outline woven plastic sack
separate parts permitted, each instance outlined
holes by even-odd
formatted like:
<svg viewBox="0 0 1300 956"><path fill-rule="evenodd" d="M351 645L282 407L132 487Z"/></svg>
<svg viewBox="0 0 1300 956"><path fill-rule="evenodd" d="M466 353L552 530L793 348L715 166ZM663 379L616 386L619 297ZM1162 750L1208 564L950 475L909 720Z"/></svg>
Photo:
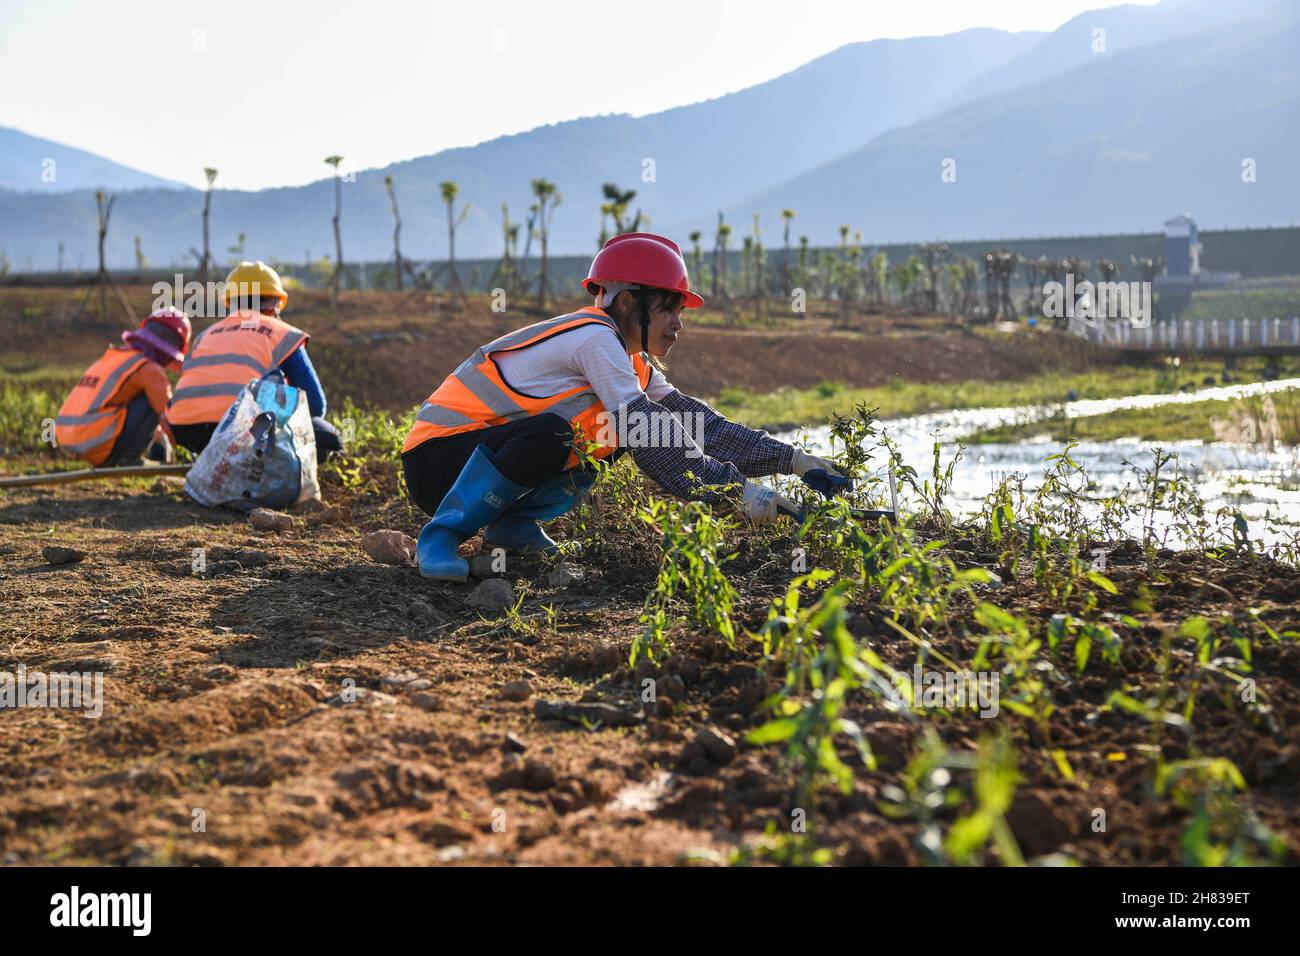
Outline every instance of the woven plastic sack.
<svg viewBox="0 0 1300 956"><path fill-rule="evenodd" d="M280 376L258 379L247 384L217 427L211 439L187 475L185 490L194 500L208 507L225 506L247 511L256 507L283 508L320 496L318 484L315 437L304 391L287 385Z"/></svg>

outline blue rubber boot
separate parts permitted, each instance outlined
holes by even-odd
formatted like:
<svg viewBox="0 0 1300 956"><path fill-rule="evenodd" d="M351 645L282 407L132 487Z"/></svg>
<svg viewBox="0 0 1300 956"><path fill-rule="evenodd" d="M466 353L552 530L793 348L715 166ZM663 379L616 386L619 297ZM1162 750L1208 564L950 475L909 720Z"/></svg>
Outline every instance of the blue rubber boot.
<svg viewBox="0 0 1300 956"><path fill-rule="evenodd" d="M507 508L532 490L508 480L494 466L490 453L481 445L476 448L433 516L421 531L417 546L417 559L421 576L436 580L463 582L468 578L468 563L458 556L458 546L486 525L496 521Z"/></svg>
<svg viewBox="0 0 1300 956"><path fill-rule="evenodd" d="M537 523L563 516L590 490L595 480L594 473L575 470L564 472L540 485L505 511L497 522L487 527L484 533L484 544L489 547L500 547L519 553L539 553L552 554L558 552L558 545Z"/></svg>

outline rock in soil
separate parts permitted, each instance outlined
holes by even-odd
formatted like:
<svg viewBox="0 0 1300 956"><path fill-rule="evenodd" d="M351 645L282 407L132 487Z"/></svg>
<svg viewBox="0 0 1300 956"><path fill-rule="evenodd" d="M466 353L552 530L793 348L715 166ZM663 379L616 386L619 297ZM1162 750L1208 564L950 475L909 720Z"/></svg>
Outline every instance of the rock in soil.
<svg viewBox="0 0 1300 956"><path fill-rule="evenodd" d="M296 505L294 510L305 517L310 524L318 524L337 523L343 521L346 516L342 508L327 504L319 499L308 499Z"/></svg>
<svg viewBox="0 0 1300 956"><path fill-rule="evenodd" d="M563 720L574 723L607 726L635 726L644 722L645 716L642 711L633 712L605 703L579 703L538 699L534 706L534 715L539 719Z"/></svg>
<svg viewBox="0 0 1300 956"><path fill-rule="evenodd" d="M249 523L254 529L280 532L292 530L294 523L293 517L265 508L255 508L250 512Z"/></svg>
<svg viewBox="0 0 1300 956"><path fill-rule="evenodd" d="M525 789L535 791L545 790L555 786L556 778L554 771L549 765L534 759L524 759L517 751L505 754L502 770L491 782L494 789Z"/></svg>
<svg viewBox="0 0 1300 956"><path fill-rule="evenodd" d="M81 561L86 557L86 553L73 548L54 546L47 546L42 548L42 555L50 565L63 565Z"/></svg>
<svg viewBox="0 0 1300 956"><path fill-rule="evenodd" d="M685 683L680 676L673 674L667 674L658 681L658 691L674 699L679 699L684 695L685 689Z"/></svg>
<svg viewBox="0 0 1300 956"><path fill-rule="evenodd" d="M382 686L397 687L408 686L412 681L416 680L418 675L413 672L408 670L394 673L381 678L380 682Z"/></svg>
<svg viewBox="0 0 1300 956"><path fill-rule="evenodd" d="M362 534L360 541L361 548L376 562L392 565L410 565L414 563L416 548L415 540L401 532L390 530L379 530Z"/></svg>
<svg viewBox="0 0 1300 956"><path fill-rule="evenodd" d="M719 730L712 728L704 728L696 735L695 742L699 749L716 763L724 765L730 763L736 756L736 744L730 736Z"/></svg>
<svg viewBox="0 0 1300 956"><path fill-rule="evenodd" d="M685 767L686 772L695 776L702 776L713 772L718 766L702 754L692 759Z"/></svg>
<svg viewBox="0 0 1300 956"><path fill-rule="evenodd" d="M213 548L207 552L207 562L210 570L214 565L233 564L238 569L243 569L261 567L279 559L275 556L260 550L245 548Z"/></svg>
<svg viewBox="0 0 1300 956"><path fill-rule="evenodd" d="M411 703L422 710L429 711L433 711L439 709L439 700L433 693L421 692L412 695L410 699Z"/></svg>
<svg viewBox="0 0 1300 956"><path fill-rule="evenodd" d="M513 733L507 732L503 739L502 747L506 752L521 753L526 752L528 746L523 740Z"/></svg>
<svg viewBox="0 0 1300 956"><path fill-rule="evenodd" d="M500 695L502 700L516 702L527 700L532 694L532 688L530 683L526 679L507 682L503 687Z"/></svg>
<svg viewBox="0 0 1300 956"><path fill-rule="evenodd" d="M407 610L408 616L414 620L427 625L435 625L445 623L446 616L439 612L423 601L415 600L409 604Z"/></svg>
<svg viewBox="0 0 1300 956"><path fill-rule="evenodd" d="M556 782L556 776L553 769L549 765L534 759L529 759L525 761L524 773L531 788L539 790L546 789L554 786Z"/></svg>
<svg viewBox="0 0 1300 956"><path fill-rule="evenodd" d="M477 554L469 559L469 570L472 577L481 580L486 580L497 576L497 572L493 569L494 557L489 554Z"/></svg>
<svg viewBox="0 0 1300 956"><path fill-rule="evenodd" d="M391 695L369 689L365 687L355 687L346 693L340 693L330 698L325 702L330 706L335 707L348 706L352 704L368 704L378 706L389 706L397 703L397 699Z"/></svg>
<svg viewBox="0 0 1300 956"><path fill-rule="evenodd" d="M439 820L417 823L411 830L423 841L428 842L439 847L446 847L472 840L474 834L466 826Z"/></svg>
<svg viewBox="0 0 1300 956"><path fill-rule="evenodd" d="M514 605L516 598L514 589L510 583L500 578L491 578L480 583L471 594L467 601L470 606L482 609L492 614L500 614Z"/></svg>
<svg viewBox="0 0 1300 956"><path fill-rule="evenodd" d="M562 562L549 573L547 580L547 585L552 588L565 588L583 579L584 571L579 565L571 562Z"/></svg>

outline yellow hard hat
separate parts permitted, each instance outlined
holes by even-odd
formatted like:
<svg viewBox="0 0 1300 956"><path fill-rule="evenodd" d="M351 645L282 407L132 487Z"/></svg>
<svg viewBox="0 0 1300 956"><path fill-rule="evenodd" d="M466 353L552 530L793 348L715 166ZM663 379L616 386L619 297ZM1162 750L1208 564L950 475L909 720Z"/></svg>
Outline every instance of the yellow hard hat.
<svg viewBox="0 0 1300 956"><path fill-rule="evenodd" d="M265 299L278 296L281 310L286 306L288 297L280 277L276 271L259 259L258 261L241 261L227 276L224 291L224 301L228 307L232 298L245 298L255 294Z"/></svg>

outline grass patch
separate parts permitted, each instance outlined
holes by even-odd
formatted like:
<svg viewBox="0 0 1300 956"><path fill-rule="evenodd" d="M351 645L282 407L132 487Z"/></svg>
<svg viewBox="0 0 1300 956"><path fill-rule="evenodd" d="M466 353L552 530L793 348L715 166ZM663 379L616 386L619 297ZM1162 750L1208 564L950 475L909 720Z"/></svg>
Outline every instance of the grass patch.
<svg viewBox="0 0 1300 956"><path fill-rule="evenodd" d="M1101 399L1137 394L1162 394L1206 386L1206 378L1214 377L1217 382L1223 366L1207 361L1156 367L1128 365L1092 371L1065 374L1051 373L1017 381L977 381L946 383L905 381L897 376L887 384L857 389L838 382L825 382L808 389L786 388L762 395L736 388L724 389L711 401L723 415L753 427L781 429L826 423L834 413L850 409L861 403L876 409L882 418L900 417L945 409L1054 404L1073 399ZM1244 383L1261 380L1265 365L1262 359L1241 363L1233 378Z"/></svg>
<svg viewBox="0 0 1300 956"><path fill-rule="evenodd" d="M1187 320L1230 319L1266 319L1281 318L1286 321L1300 313L1300 281L1286 288L1205 290L1194 293L1188 307L1178 318Z"/></svg>
<svg viewBox="0 0 1300 956"><path fill-rule="evenodd" d="M5 458L52 453L52 448L45 439L46 421L56 415L66 396L81 374L81 370L66 370L41 367L18 370L5 368L0 386L0 456Z"/></svg>
<svg viewBox="0 0 1300 956"><path fill-rule="evenodd" d="M1161 442L1190 440L1231 442L1243 444L1300 444L1300 390L1289 391L1236 400L1212 400L1147 409L1126 409L1095 416L1067 419L1062 413L1035 423L1014 423L985 430L963 438L966 444L1012 443L1046 435L1054 442L1079 441L1109 441L1127 438Z"/></svg>

